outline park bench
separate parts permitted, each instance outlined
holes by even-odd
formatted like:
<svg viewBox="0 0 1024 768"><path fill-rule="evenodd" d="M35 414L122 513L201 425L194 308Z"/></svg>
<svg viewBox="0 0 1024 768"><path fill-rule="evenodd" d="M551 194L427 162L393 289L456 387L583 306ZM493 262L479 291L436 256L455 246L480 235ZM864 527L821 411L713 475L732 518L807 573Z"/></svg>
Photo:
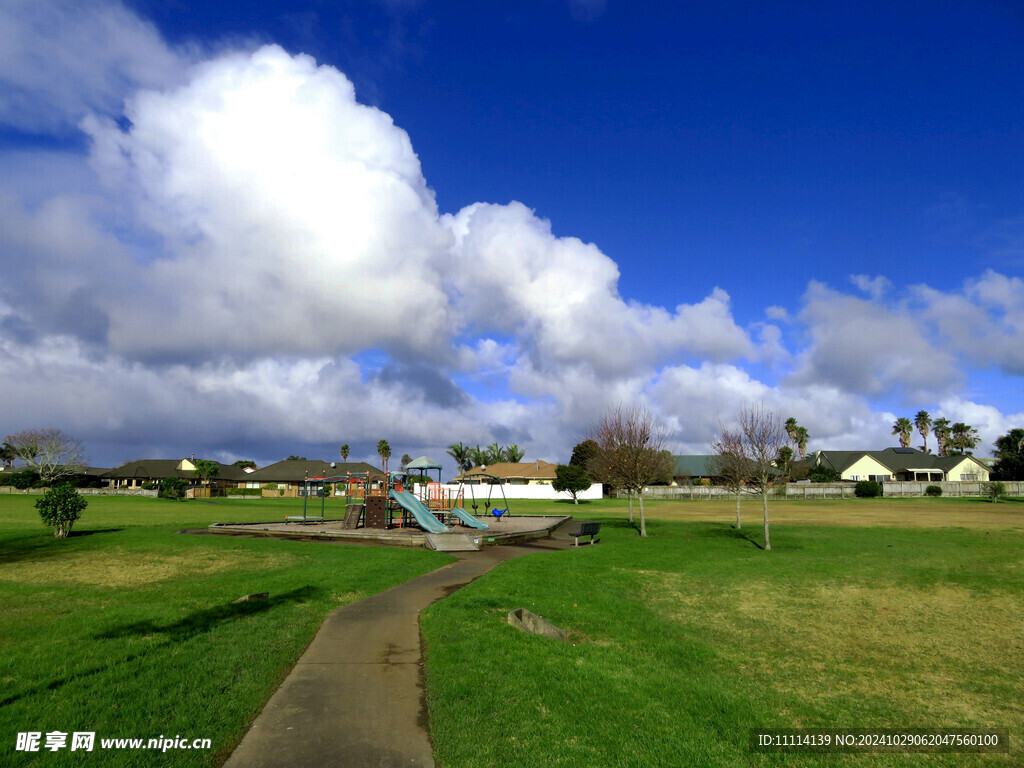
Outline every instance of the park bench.
<svg viewBox="0 0 1024 768"><path fill-rule="evenodd" d="M590 543L594 543L600 530L600 523L595 522L579 521L574 528L567 531L567 535L574 538L576 547L578 547L580 538L586 536L590 537Z"/></svg>

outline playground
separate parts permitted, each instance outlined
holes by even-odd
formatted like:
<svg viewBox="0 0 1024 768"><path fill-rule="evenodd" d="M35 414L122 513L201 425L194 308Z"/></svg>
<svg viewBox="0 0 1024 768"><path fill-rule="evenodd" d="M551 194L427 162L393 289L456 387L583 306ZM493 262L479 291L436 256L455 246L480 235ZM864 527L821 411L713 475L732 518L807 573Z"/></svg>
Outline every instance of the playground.
<svg viewBox="0 0 1024 768"><path fill-rule="evenodd" d="M500 479L479 472L455 491L445 490L440 483L441 465L424 456L409 464L406 471L375 474L368 473L307 477L303 488L301 513L287 514L283 521L248 523L216 523L208 527L211 533L226 535L244 535L303 540L327 540L427 548L442 551L474 551L485 545L517 543L547 537L556 528L571 519L568 515L516 517L512 515ZM337 498L328 499L329 489L344 489L343 502ZM438 482L428 481L426 472L438 471ZM421 473L417 482L412 475L412 470ZM339 515L342 502L345 512Z"/></svg>

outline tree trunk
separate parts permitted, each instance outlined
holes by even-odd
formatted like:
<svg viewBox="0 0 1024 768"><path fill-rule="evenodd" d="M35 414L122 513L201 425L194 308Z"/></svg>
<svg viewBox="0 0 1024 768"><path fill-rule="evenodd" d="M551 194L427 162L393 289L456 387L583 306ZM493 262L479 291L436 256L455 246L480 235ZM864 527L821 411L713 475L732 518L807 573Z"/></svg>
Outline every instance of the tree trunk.
<svg viewBox="0 0 1024 768"><path fill-rule="evenodd" d="M629 522L632 523L634 522L634 518L633 501L632 490L627 491L629 501Z"/></svg>
<svg viewBox="0 0 1024 768"><path fill-rule="evenodd" d="M736 505L736 528L737 530L741 529L741 513L740 509L741 501L741 492L737 490Z"/></svg>
<svg viewBox="0 0 1024 768"><path fill-rule="evenodd" d="M771 549L769 533L769 523L768 500L768 491L766 488L763 492L763 506L765 550L770 551Z"/></svg>
<svg viewBox="0 0 1024 768"><path fill-rule="evenodd" d="M642 494L638 494L638 498L640 514L640 534L642 538L647 536L645 520L645 515Z"/></svg>

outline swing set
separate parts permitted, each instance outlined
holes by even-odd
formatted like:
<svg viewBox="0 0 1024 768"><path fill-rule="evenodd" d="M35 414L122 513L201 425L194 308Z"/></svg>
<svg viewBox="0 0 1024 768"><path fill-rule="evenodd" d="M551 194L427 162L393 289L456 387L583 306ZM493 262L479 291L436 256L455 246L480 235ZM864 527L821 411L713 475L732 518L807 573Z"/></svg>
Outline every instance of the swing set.
<svg viewBox="0 0 1024 768"><path fill-rule="evenodd" d="M489 513L499 520L507 514L510 518L508 501L504 489L504 479L481 472L463 475L458 494L464 501L464 491L468 486L473 514L476 515L479 505L475 492L476 482L467 482L467 479L486 481L488 488L488 494L483 503L485 515ZM503 508L498 508L496 498L493 503L494 509L491 509L493 490L495 486L499 487L504 505Z"/></svg>

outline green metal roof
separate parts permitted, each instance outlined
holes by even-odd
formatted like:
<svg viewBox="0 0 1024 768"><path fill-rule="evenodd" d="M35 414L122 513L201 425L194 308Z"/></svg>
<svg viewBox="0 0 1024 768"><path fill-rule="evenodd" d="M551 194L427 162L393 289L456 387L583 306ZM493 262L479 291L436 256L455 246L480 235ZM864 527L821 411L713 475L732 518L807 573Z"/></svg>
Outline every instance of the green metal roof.
<svg viewBox="0 0 1024 768"><path fill-rule="evenodd" d="M713 477L718 474L717 465L717 455L681 455L672 457L676 460L673 472L673 477Z"/></svg>

